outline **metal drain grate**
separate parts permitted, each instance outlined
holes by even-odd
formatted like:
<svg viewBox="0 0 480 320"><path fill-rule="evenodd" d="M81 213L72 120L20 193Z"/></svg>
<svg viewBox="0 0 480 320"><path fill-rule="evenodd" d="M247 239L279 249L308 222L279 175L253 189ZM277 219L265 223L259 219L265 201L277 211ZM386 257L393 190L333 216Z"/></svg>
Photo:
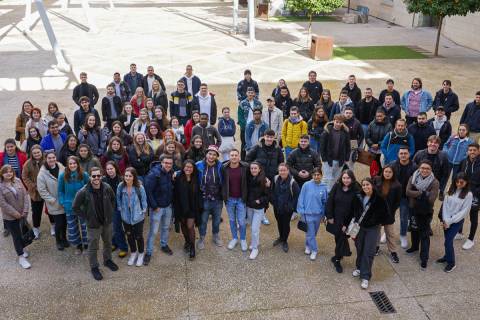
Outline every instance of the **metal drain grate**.
<svg viewBox="0 0 480 320"><path fill-rule="evenodd" d="M380 312L384 314L396 313L396 311L391 302L387 296L384 291L378 291L374 292L369 292L370 296Z"/></svg>

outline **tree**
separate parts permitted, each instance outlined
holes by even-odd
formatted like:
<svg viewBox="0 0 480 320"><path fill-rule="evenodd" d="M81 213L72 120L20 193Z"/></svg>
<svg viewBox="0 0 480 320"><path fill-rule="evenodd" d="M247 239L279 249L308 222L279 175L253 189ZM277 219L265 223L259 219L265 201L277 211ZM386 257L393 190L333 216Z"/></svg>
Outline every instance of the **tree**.
<svg viewBox="0 0 480 320"><path fill-rule="evenodd" d="M326 13L330 13L339 8L343 5L344 0L286 0L286 6L290 11L294 13L304 11L309 19L308 33L311 34L311 29L313 17L315 15Z"/></svg>
<svg viewBox="0 0 480 320"><path fill-rule="evenodd" d="M434 55L438 56L439 43L440 39L442 25L445 17L459 15L464 16L469 13L473 13L480 10L480 0L403 0L407 6L408 13L420 13L438 18L438 24Z"/></svg>

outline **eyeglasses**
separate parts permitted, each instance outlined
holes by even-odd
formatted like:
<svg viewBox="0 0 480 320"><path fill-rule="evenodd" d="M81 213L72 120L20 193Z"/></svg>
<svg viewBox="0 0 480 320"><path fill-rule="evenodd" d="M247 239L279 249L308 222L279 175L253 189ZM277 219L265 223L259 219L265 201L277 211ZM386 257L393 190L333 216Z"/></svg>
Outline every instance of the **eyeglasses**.
<svg viewBox="0 0 480 320"><path fill-rule="evenodd" d="M101 178L101 175L91 175L92 178Z"/></svg>

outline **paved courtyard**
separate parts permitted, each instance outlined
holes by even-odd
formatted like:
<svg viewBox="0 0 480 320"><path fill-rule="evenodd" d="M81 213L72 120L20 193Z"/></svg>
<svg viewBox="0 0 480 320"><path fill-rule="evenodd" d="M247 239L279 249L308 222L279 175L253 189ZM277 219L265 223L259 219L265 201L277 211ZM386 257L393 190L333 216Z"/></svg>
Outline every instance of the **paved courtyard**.
<svg viewBox="0 0 480 320"><path fill-rule="evenodd" d="M60 252L54 249L54 240L48 234L48 224L44 220L42 238L30 247L32 269L24 272L16 263L10 238L0 238L0 319L339 319L479 319L480 305L479 250L475 248L468 252L461 250L461 242L456 242L458 268L448 275L433 261L442 255L443 236L440 224L434 221L430 264L426 272L420 271L418 258L400 251L400 264L394 266L384 252L376 259L369 291L385 291L398 313L391 315L381 315L366 292L360 289L358 280L351 277L355 257L344 260L345 274L336 274L329 260L333 254L334 242L322 226L319 233L320 252L317 261L311 263L303 253L303 234L292 226L290 252L286 254L271 245L276 236L276 225L262 226L260 256L253 262L237 248L231 251L208 244L195 261L189 261L182 252L182 237L172 231L170 239L174 255L170 257L156 251L150 265L144 268L126 267L126 260L115 259L121 269L115 273L104 271L105 279L98 284L90 276L86 256L74 256L71 251ZM54 69L55 60L41 22L33 14L33 29L22 35L22 19L25 8L19 0L3 0L0 5L0 141L12 136L14 121L23 100L30 100L45 110L49 101L55 101L70 117L74 110L70 94L80 71L88 72L90 82L103 89L115 71L127 72L130 62L136 62L140 72L145 72L147 65L153 65L171 90L187 64L192 64L195 71L217 96L217 105L236 107L234 89L245 68L250 68L259 82L262 97L271 92L278 78L285 78L294 95L310 69L316 70L325 87L330 88L336 97L348 74L356 74L360 88L370 86L378 94L387 78L394 78L400 91L406 90L413 76L421 76L428 91L438 90L443 79L451 79L462 106L471 101L479 86L480 53L457 45L442 38L441 57L422 60L312 61L307 55L306 23L282 23L257 20L257 43L246 47L246 34L231 35L231 3L212 1L116 1L113 10L105 0L90 4L99 32L91 33L79 1L72 1L67 11L61 10L59 2L47 1L48 13L65 57L74 68L67 74ZM368 25L345 25L340 22L322 22L313 24L313 32L335 36L336 45L411 45L432 52L435 29L406 29L371 18ZM223 222L220 233L225 243L229 239L228 224ZM246 27L246 11L241 9L240 25ZM361 178L368 173L361 167L357 172ZM458 116L452 122L458 125Z"/></svg>

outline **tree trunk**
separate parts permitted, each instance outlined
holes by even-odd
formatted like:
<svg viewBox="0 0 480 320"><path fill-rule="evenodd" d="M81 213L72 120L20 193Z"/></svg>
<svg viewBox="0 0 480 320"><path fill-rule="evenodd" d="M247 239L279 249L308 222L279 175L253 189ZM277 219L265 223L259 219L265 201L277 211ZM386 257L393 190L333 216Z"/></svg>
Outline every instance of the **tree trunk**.
<svg viewBox="0 0 480 320"><path fill-rule="evenodd" d="M348 0L347 11L347 13L350 13L350 0Z"/></svg>
<svg viewBox="0 0 480 320"><path fill-rule="evenodd" d="M311 38L311 29L312 25L313 13L309 13L309 23L308 30L307 43L307 47L308 49L310 44Z"/></svg>
<svg viewBox="0 0 480 320"><path fill-rule="evenodd" d="M437 30L437 34L436 41L435 45L434 56L438 56L439 44L441 33L442 26L443 22L444 16L440 16L439 19L439 24Z"/></svg>

